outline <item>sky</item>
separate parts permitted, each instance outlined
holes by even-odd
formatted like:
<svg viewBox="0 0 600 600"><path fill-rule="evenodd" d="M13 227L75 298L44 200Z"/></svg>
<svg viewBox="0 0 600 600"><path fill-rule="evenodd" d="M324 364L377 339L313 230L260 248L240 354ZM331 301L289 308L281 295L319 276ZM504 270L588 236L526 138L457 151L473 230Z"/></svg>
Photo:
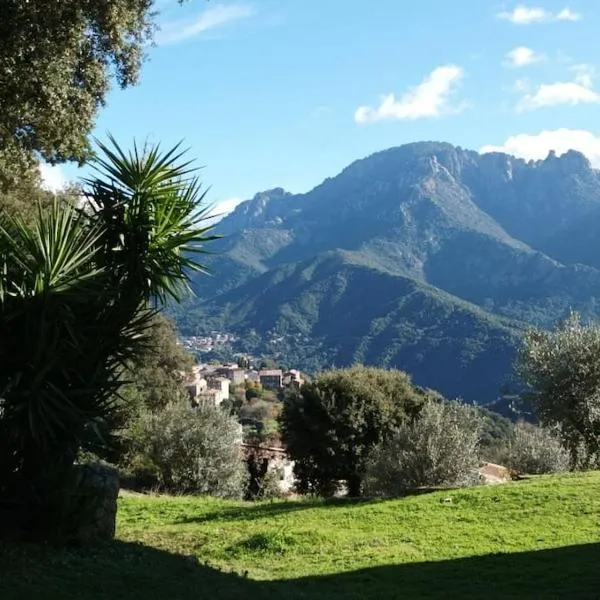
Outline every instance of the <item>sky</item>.
<svg viewBox="0 0 600 600"><path fill-rule="evenodd" d="M137 87L112 90L99 116L94 134L103 140L110 131L121 144L147 140L168 146L182 140L202 168L201 177L209 188L208 199L220 214L262 190L280 187L295 193L306 192L360 157L391 147L420 140L438 140L480 151L502 150L527 159L543 159L551 148L560 154L571 148L579 149L600 169L600 45L597 41L600 24L600 0L539 0L531 3L476 0L189 0L182 6L175 0L157 0L159 30ZM50 188L83 175L75 166L65 165L55 168L44 167L44 176Z"/></svg>

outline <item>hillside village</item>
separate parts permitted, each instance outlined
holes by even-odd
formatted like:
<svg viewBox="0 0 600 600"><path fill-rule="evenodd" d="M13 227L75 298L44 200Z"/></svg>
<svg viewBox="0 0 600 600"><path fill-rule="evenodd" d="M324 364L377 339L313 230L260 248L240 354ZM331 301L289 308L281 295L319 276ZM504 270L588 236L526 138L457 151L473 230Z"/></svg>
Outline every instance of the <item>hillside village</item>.
<svg viewBox="0 0 600 600"><path fill-rule="evenodd" d="M226 332L211 331L208 335L196 335L183 337L181 341L183 347L190 352L196 352L207 353L212 351L216 347L237 341L236 335Z"/></svg>
<svg viewBox="0 0 600 600"><path fill-rule="evenodd" d="M230 399L231 388L254 386L279 394L289 387L299 388L304 381L300 372L295 369L286 370L278 369L263 369L259 370L242 367L236 364L213 365L205 364L194 365L190 375L186 378L185 386L193 405L204 407L216 407L221 406L223 402Z"/></svg>

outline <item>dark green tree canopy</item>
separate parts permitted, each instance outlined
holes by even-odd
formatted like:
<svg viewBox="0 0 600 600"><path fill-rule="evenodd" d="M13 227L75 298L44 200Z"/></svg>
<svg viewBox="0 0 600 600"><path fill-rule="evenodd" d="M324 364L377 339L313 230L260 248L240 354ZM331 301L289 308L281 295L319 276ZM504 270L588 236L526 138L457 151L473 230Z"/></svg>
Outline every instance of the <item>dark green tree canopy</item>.
<svg viewBox="0 0 600 600"><path fill-rule="evenodd" d="M348 369L334 370L318 375L314 381L303 385L301 389L290 391L285 400L280 421L283 441L297 466L296 473L303 491L311 491L326 494L333 492L338 481L347 480L350 495L360 495L362 478L370 453L386 435L406 419L418 414L424 395L414 388L407 374L400 371L357 366Z"/></svg>
<svg viewBox="0 0 600 600"><path fill-rule="evenodd" d="M156 314L151 319L147 333L147 342L145 350L134 362L129 373L125 374L126 378L131 380L127 387L137 395L142 406L151 411L163 410L168 404L176 401L184 396L185 392L184 386L185 374L190 373L194 362L193 356L177 343L177 336L172 321L160 314Z"/></svg>
<svg viewBox="0 0 600 600"><path fill-rule="evenodd" d="M10 185L18 178L20 173L34 165L36 154L51 162L70 160L81 161L89 155L88 135L113 79L123 88L138 82L145 46L153 37L153 0L3 0L0 4L0 187Z"/></svg>

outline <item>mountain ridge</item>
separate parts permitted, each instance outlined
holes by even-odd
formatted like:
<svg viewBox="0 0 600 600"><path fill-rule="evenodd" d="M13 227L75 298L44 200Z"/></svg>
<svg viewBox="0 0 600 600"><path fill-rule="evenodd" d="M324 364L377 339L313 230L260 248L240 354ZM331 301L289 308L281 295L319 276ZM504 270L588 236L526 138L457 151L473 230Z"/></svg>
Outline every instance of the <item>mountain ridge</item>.
<svg viewBox="0 0 600 600"><path fill-rule="evenodd" d="M273 331L296 332L308 339L298 360L315 367L350 363L357 360L406 368L423 384L472 401L492 401L501 382L510 376L510 365L520 333L529 324L549 326L571 309L579 309L586 317L600 314L596 298L600 285L599 261L590 259L600 254L600 248L587 222L594 215L600 225L600 175L580 152L572 151L531 162L500 153L480 154L441 142L418 142L378 152L352 163L305 194L292 194L279 187L259 193L239 206L216 226L226 237L215 244L214 277L193 279L198 299L187 305L188 316L177 315L183 333L209 322L241 333L253 328L265 340ZM501 339L498 367L492 361L493 348L473 350L473 331L486 330L485 340ZM585 248L570 252L569 239L586 227ZM481 355L494 376L485 378L472 369ZM445 348L443 376L438 375L440 357L430 350L436 342ZM339 312L338 296L354 303L353 309ZM310 340L315 341L315 360L310 359ZM267 343L252 348L262 353L270 349ZM456 382L456 373L463 373L463 387ZM453 328L452 313L462 326ZM294 355L293 340L285 350ZM386 334L373 333L380 326ZM377 290L378 298L367 292ZM289 295L298 294L296 303Z"/></svg>

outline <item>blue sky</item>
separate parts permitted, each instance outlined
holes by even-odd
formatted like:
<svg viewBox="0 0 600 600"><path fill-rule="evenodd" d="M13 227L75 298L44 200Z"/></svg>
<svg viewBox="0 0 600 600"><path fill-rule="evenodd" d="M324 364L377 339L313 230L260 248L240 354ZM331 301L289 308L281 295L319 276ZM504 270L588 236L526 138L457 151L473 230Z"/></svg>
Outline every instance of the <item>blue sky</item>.
<svg viewBox="0 0 600 600"><path fill-rule="evenodd" d="M202 177L211 188L209 201L229 207L261 190L281 186L293 192L307 191L351 162L378 150L417 140L442 140L477 150L496 148L529 158L543 158L551 147L561 152L576 146L600 167L600 82L595 76L600 64L600 44L596 43L600 24L599 0L541 0L530 3L469 0L188 0L182 7L174 0L157 0L161 30L145 64L139 87L112 91L97 123L95 134L102 138L109 130L125 145L135 138L170 144L183 139L204 169ZM63 165L49 177L77 177L77 168Z"/></svg>

